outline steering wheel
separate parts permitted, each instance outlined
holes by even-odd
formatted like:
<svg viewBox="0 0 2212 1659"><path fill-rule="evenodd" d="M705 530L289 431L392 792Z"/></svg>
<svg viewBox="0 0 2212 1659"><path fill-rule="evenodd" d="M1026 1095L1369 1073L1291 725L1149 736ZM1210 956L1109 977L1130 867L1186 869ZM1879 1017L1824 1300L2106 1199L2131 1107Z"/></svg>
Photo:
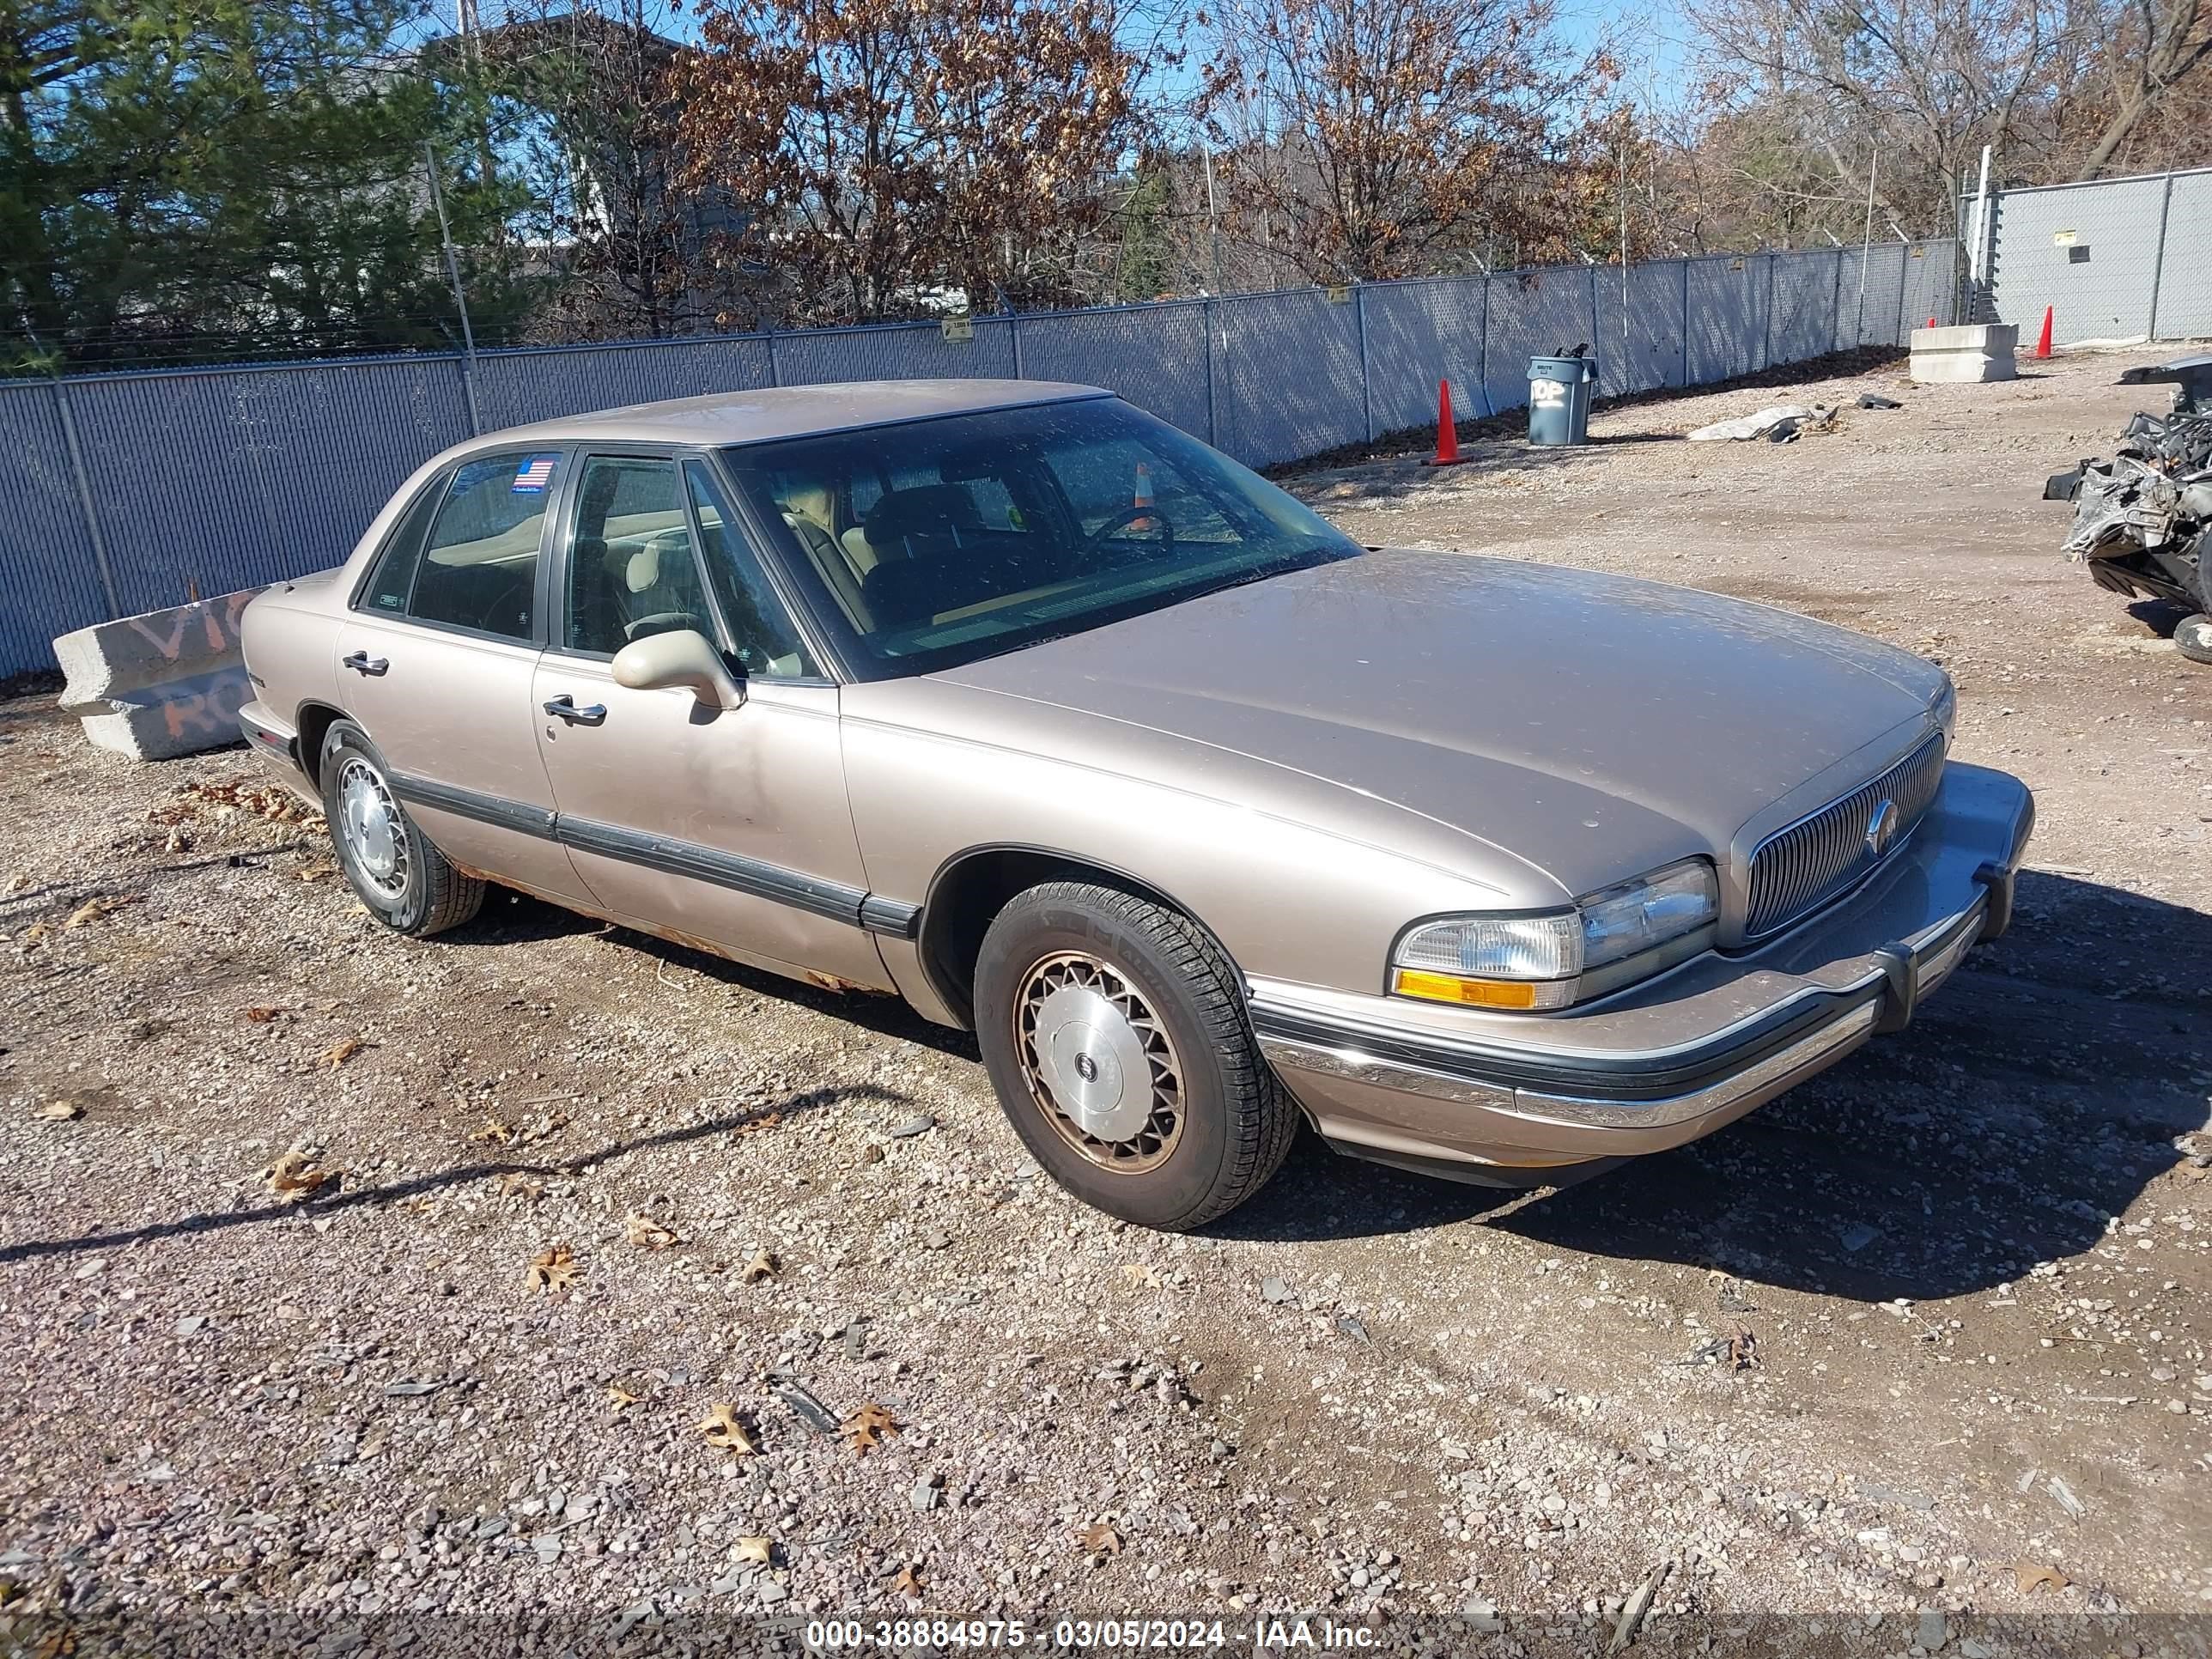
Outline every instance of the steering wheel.
<svg viewBox="0 0 2212 1659"><path fill-rule="evenodd" d="M1174 553L1176 540L1172 524L1156 504L1131 505L1112 515L1085 539L1083 550L1087 553L1097 551L1109 537L1119 529L1143 521L1149 521L1147 527L1158 534L1160 545L1157 552L1146 556L1164 558Z"/></svg>

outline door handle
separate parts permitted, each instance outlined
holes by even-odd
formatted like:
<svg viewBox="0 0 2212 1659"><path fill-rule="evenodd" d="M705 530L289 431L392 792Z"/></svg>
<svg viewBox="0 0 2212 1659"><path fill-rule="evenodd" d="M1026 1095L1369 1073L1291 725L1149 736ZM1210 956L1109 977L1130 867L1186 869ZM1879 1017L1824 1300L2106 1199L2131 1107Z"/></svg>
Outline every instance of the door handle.
<svg viewBox="0 0 2212 1659"><path fill-rule="evenodd" d="M578 707L570 695L563 694L541 705L546 715L558 718L570 724L596 726L604 723L608 711L603 703Z"/></svg>
<svg viewBox="0 0 2212 1659"><path fill-rule="evenodd" d="M368 657L365 652L358 650L341 659L341 665L365 676L378 677L388 672L389 665L387 659Z"/></svg>

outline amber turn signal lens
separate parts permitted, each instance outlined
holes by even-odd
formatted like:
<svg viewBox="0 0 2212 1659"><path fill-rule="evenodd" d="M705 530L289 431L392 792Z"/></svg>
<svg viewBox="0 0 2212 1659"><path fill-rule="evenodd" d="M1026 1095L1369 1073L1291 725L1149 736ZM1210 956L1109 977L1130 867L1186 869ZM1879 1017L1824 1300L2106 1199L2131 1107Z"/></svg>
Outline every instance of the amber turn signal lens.
<svg viewBox="0 0 2212 1659"><path fill-rule="evenodd" d="M1394 989L1398 994L1447 1003L1497 1008L1527 1010L1537 1006L1538 985L1532 981L1498 981L1399 969L1395 971Z"/></svg>

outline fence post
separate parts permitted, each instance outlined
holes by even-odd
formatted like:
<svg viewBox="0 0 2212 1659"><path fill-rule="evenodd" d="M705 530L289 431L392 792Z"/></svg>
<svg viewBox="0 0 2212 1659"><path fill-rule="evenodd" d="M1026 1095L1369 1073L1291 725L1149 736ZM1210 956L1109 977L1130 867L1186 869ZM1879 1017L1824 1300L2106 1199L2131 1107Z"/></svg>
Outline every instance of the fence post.
<svg viewBox="0 0 2212 1659"><path fill-rule="evenodd" d="M1908 318L1908 287L1912 254L1912 244L1900 244L1899 262L1898 323L1892 343L1900 347L1909 347Z"/></svg>
<svg viewBox="0 0 2212 1659"><path fill-rule="evenodd" d="M1773 365L1773 327L1776 286L1776 265L1778 256L1770 251L1766 257L1768 279L1763 328L1761 370Z"/></svg>
<svg viewBox="0 0 2212 1659"><path fill-rule="evenodd" d="M1367 322L1364 299L1365 283L1353 286L1352 295L1355 309L1362 386L1363 421L1365 441L1371 444L1376 439Z"/></svg>
<svg viewBox="0 0 2212 1659"><path fill-rule="evenodd" d="M1834 252L1834 277L1828 339L1828 355L1838 350L1836 336L1841 329L1841 301L1845 249L1839 244Z"/></svg>
<svg viewBox="0 0 2212 1659"><path fill-rule="evenodd" d="M124 615L80 444L63 378L57 372L52 381L56 404L82 510L84 516L97 571L109 610L109 621L121 618Z"/></svg>
<svg viewBox="0 0 2212 1659"><path fill-rule="evenodd" d="M1203 356L1206 381L1206 399L1208 444L1214 448L1221 447L1215 378L1214 299L1208 295L1201 301L1205 346Z"/></svg>
<svg viewBox="0 0 2212 1659"><path fill-rule="evenodd" d="M2158 309L2162 279L2163 252L2166 239L2170 216L2172 173L2169 170L2165 176L2161 201L2161 210L2152 273L2148 313L2146 328L2147 337L2153 342L2158 339Z"/></svg>
<svg viewBox="0 0 2212 1659"><path fill-rule="evenodd" d="M1014 379L1026 379L1021 342L1020 314L1018 311L1008 313Z"/></svg>
<svg viewBox="0 0 2212 1659"><path fill-rule="evenodd" d="M1481 393L1483 411L1486 417L1495 413L1488 386L1488 339L1492 318L1491 307L1488 303L1489 289L1495 278L1486 272L1480 280L1483 288L1482 324L1478 343L1478 380Z"/></svg>
<svg viewBox="0 0 2212 1659"><path fill-rule="evenodd" d="M763 337L767 349L769 362L769 379L771 388L779 388L783 385L776 349L777 332L771 320L765 331Z"/></svg>
<svg viewBox="0 0 2212 1659"><path fill-rule="evenodd" d="M1680 386L1686 388L1690 385L1689 365L1690 309L1689 305L1691 260L1686 257L1681 263L1681 295L1680 324L1679 333L1679 355L1680 365Z"/></svg>

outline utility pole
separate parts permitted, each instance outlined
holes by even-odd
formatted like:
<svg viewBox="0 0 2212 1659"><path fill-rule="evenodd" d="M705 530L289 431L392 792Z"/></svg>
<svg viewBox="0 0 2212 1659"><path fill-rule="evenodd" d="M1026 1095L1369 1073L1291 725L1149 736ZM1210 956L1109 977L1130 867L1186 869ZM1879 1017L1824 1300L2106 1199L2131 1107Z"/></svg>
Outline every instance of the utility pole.
<svg viewBox="0 0 2212 1659"><path fill-rule="evenodd" d="M1221 247L1210 145L1201 133L1200 137L1206 198L1211 258L1212 292L1218 295L1223 291Z"/></svg>
<svg viewBox="0 0 2212 1659"><path fill-rule="evenodd" d="M472 436L483 431L476 390L476 351L465 292L443 201L434 146L427 141L424 146L428 185L440 227L441 244L462 330L465 351L463 374Z"/></svg>
<svg viewBox="0 0 2212 1659"><path fill-rule="evenodd" d="M1877 145L1870 160L1869 191L1863 226L1856 327L1855 331L1854 349L1863 343L1869 260L1870 254L1871 225L1875 199L1879 156Z"/></svg>

